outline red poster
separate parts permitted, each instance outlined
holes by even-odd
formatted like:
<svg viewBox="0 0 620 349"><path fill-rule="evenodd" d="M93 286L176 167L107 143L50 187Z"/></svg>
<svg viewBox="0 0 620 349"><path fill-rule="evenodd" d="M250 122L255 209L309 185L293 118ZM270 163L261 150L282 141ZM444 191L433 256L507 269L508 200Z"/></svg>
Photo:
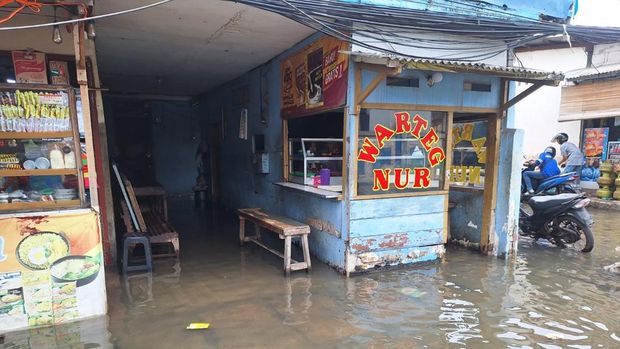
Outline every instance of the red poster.
<svg viewBox="0 0 620 349"><path fill-rule="evenodd" d="M282 118L291 118L336 108L343 106L346 102L348 63L348 56L343 52L349 50L349 43L330 37L323 37L299 52L290 56L283 61L281 67L281 83L282 89L281 96L282 108L281 112Z"/></svg>
<svg viewBox="0 0 620 349"><path fill-rule="evenodd" d="M16 80L17 83L27 83L48 84L47 75L45 54L40 52L13 51L12 54Z"/></svg>

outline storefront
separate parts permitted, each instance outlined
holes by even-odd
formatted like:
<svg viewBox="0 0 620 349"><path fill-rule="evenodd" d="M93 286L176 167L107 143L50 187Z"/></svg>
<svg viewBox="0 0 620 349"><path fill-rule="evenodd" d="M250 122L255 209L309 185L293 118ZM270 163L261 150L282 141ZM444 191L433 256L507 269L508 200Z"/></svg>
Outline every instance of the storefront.
<svg viewBox="0 0 620 349"><path fill-rule="evenodd" d="M315 35L242 77L210 91L200 104L209 118L205 127L221 131L220 159L248 154L252 164L249 168L243 161L222 163L221 192L226 193L222 200L227 207L261 207L309 224L311 228L310 247L316 257L347 274L398 265L436 260L444 254L444 244L450 239L468 242L486 253L504 255L512 253L516 240L516 213L509 206L509 198L519 200L513 186L518 180L518 167L513 165L512 150L521 144L504 113L508 108L544 84L557 84L560 76L521 69L441 61L416 60L353 52L348 43ZM534 83L525 93L509 100L507 89L510 80ZM261 91L242 99L243 91ZM500 164L500 152L506 159Z"/></svg>
<svg viewBox="0 0 620 349"><path fill-rule="evenodd" d="M67 27L70 31L55 34L64 35L64 40L50 40L51 27L29 31L2 32L0 59L0 78L0 194L0 332L64 323L105 314L107 308L105 287L104 256L96 168L91 111L95 106L91 101L94 91L88 89L88 77L92 77L94 60L87 62L86 47L91 47L82 24Z"/></svg>
<svg viewBox="0 0 620 349"><path fill-rule="evenodd" d="M602 162L610 160L616 166L620 161L620 91L620 74L618 70L610 70L606 67L601 67L600 71L590 68L582 70L580 74L567 79L568 84L562 88L562 95L559 121L581 120L581 142L580 146L586 158L586 162L582 171L582 187L589 189L598 189L597 179L601 176L599 167Z"/></svg>

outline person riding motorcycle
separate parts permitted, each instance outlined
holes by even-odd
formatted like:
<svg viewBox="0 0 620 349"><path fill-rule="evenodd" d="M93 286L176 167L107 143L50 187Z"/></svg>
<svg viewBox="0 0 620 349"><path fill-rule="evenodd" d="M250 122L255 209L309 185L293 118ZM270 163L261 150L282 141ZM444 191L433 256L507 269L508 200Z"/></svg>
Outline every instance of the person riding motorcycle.
<svg viewBox="0 0 620 349"><path fill-rule="evenodd" d="M523 172L523 177L527 190L526 194L531 195L535 193L533 186L532 180L542 180L546 178L552 177L560 174L561 172L555 159L556 151L554 147L550 146L545 148L544 152L540 154L538 160L533 160L533 164L538 167L539 167L540 171L527 171Z"/></svg>

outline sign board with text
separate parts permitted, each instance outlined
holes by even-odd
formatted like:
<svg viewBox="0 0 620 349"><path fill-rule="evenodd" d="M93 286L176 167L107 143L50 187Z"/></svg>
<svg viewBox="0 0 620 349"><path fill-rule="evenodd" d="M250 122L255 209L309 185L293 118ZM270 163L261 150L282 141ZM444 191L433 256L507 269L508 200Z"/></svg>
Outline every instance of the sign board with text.
<svg viewBox="0 0 620 349"><path fill-rule="evenodd" d="M344 52L349 50L349 43L330 37L325 37L316 41L302 50L284 59L281 64L281 116L286 119L316 113L327 110L331 110L345 105L346 101L349 62L348 55Z"/></svg>

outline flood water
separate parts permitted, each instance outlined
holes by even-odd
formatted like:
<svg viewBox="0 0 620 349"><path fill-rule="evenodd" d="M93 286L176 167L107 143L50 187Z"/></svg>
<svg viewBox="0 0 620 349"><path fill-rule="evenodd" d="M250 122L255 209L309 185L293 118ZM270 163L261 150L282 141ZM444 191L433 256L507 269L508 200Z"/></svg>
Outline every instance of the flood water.
<svg viewBox="0 0 620 349"><path fill-rule="evenodd" d="M237 222L233 215L207 214L196 217L189 211L180 208L171 210L172 222L182 232L180 264L167 260L155 262L155 274L136 274L129 279L120 278L117 273L108 272L109 316L63 326L8 334L4 339L4 347L13 348L521 348L620 348L620 275L602 270L604 266L620 261L620 234L611 217L618 217L617 212L591 210L596 220L595 230L596 242L594 251L589 254L561 250L547 244L521 240L519 255L511 262L484 256L459 248L449 248L445 259L441 263L346 278L315 260L312 273L296 272L290 279L282 276L280 259L257 247L249 246L239 249L236 238ZM184 328L191 322L210 322L209 330L189 331Z"/></svg>

